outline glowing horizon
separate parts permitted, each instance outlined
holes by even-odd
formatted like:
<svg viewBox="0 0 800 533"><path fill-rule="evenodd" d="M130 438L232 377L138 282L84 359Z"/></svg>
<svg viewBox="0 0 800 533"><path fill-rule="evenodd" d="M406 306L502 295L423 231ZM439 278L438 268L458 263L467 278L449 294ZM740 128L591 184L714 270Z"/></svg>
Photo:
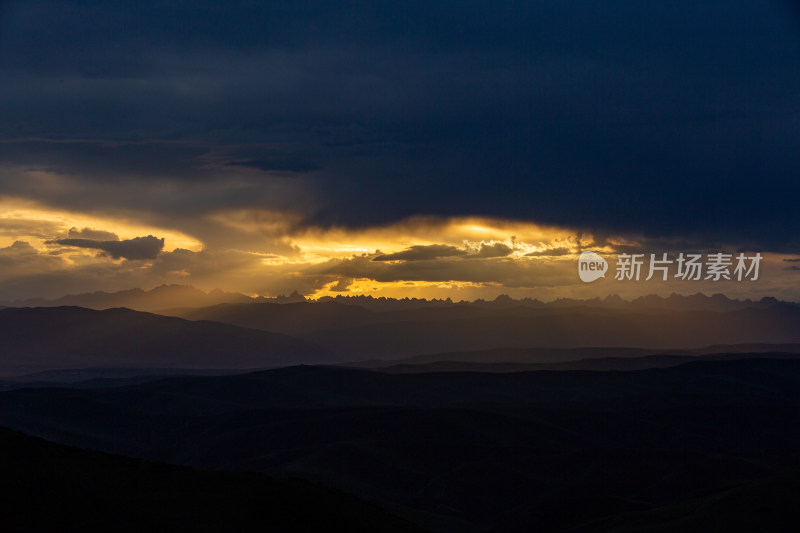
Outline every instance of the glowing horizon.
<svg viewBox="0 0 800 533"><path fill-rule="evenodd" d="M189 284L205 290L219 289L269 297L298 291L310 299L343 294L428 298L491 299L501 294L550 300L562 297L590 298L612 293L628 297L652 293L664 295L672 293L723 292L734 297L781 295L800 299L792 281L795 255L765 253L765 276L756 284L653 282L634 284L600 282L588 285L579 282L574 270L579 252L588 249L610 256L622 250L658 251L663 246L678 249L673 241L648 239L634 235L605 236L600 241L586 230L487 217L414 217L390 224L353 228L307 224L298 214L273 211L215 211L199 218L196 227L181 220L182 228L146 223L132 211L124 217L51 208L40 202L6 197L1 200L0 253L8 265L0 279L3 300L59 296L83 291L92 284L106 291L151 287L172 283ZM164 249L143 260L113 256L84 238L76 248L68 237L100 235L124 244L149 235L164 239ZM26 280L62 279L62 286L37 294L34 284L26 288ZM231 247L219 245L227 239ZM78 281L73 288L70 277Z"/></svg>

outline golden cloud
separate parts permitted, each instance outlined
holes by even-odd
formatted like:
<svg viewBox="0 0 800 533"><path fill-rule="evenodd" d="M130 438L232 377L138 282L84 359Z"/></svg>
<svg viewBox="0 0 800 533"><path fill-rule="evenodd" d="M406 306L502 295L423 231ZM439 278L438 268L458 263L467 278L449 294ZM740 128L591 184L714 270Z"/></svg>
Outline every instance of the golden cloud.
<svg viewBox="0 0 800 533"><path fill-rule="evenodd" d="M0 197L0 246L9 246L14 242L20 240L28 242L37 249L45 249L45 241L75 237L76 232L92 232L96 234L117 235L121 241L147 235L156 235L160 238L164 238L164 247L168 250L180 248L198 251L203 248L203 243L197 239L174 229L154 226L116 216L82 213L51 208L29 200L10 197Z"/></svg>

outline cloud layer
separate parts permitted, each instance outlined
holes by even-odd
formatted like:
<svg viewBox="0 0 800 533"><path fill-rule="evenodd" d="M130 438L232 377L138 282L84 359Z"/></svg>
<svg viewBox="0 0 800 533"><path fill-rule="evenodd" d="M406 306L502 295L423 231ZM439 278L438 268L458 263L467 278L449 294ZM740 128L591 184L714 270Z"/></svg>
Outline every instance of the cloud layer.
<svg viewBox="0 0 800 533"><path fill-rule="evenodd" d="M149 235L145 237L138 237L126 240L109 240L103 241L99 240L75 238L59 239L45 242L48 244L57 244L63 246L94 249L104 252L114 259L124 258L130 260L138 260L155 259L163 249L165 239Z"/></svg>
<svg viewBox="0 0 800 533"><path fill-rule="evenodd" d="M333 8L328 3L230 2L200 6L154 2L50 3L4 2L0 19L1 60L0 186L3 191L73 208L119 207L191 217L214 208L263 207L300 210L310 223L361 226L390 223L417 214L448 216L482 215L673 237L692 232L786 251L798 245L796 232L800 163L796 95L800 87L800 33L796 13L783 2L674 2L667 5L624 3L611 10L603 2L584 0L576 3L417 2L389 3L356 2Z"/></svg>

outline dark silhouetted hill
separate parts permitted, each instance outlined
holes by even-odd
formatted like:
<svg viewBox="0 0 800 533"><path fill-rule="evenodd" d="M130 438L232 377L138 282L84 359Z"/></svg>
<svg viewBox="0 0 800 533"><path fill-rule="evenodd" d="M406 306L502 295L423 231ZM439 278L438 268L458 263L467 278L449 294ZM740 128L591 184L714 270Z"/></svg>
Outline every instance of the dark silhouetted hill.
<svg viewBox="0 0 800 533"><path fill-rule="evenodd" d="M213 472L165 465L62 446L0 428L0 478L4 487L2 524L4 531L116 531L120 532L233 531L326 531L335 523L337 530L366 532L385 531L408 532L421 530L380 509L341 492L299 480L275 479L260 474Z"/></svg>
<svg viewBox="0 0 800 533"><path fill-rule="evenodd" d="M777 353L768 352L759 354L734 354L725 353L709 355L648 355L640 357L603 357L547 363L475 363L444 360L430 363L412 364L388 364L384 361L376 368L383 372L396 373L459 372L503 372L587 370L596 371L622 371L643 370L657 368L666 368L696 361L709 361L762 358L775 359L800 359L800 353Z"/></svg>
<svg viewBox="0 0 800 533"><path fill-rule="evenodd" d="M715 345L701 348L673 350L666 352L662 350L617 347L605 348L554 348L502 349L426 354L399 359L385 360L379 359L342 363L341 366L396 372L461 371L498 372L544 370L637 370L668 367L693 361L751 358L794 358L800 356L800 344L738 344L734 345Z"/></svg>
<svg viewBox="0 0 800 533"><path fill-rule="evenodd" d="M373 323L381 319L380 315L354 305L347 305L336 302L297 302L284 304L268 302L266 303L224 304L198 309L173 310L168 312L190 320L209 320L268 331L296 335L308 335L309 332L332 329L337 330Z"/></svg>
<svg viewBox="0 0 800 533"><path fill-rule="evenodd" d="M98 311L74 307L51 308L9 308L0 310L0 373L8 375L59 369L103 367L149 368L242 369L268 368L303 363L332 361L332 355L323 348L283 335L211 322L197 322L123 309Z"/></svg>
<svg viewBox="0 0 800 533"><path fill-rule="evenodd" d="M0 393L0 424L58 442L160 461L212 469L257 471L274 475L303 477L365 497L420 524L442 531L524 531L607 530L606 525L668 526L667 531L678 531L698 501L714 502L712 495L725 496L731 489L764 482L766 496L770 495L769 479L795 474L800 468L800 360L762 358L718 361L695 361L668 368L621 372L565 371L556 372L395 374L340 368L301 366L234 376L173 378L114 388L27 388ZM775 506L741 506L743 525L757 518L767 525L791 518L779 499Z"/></svg>
<svg viewBox="0 0 800 533"><path fill-rule="evenodd" d="M415 320L370 324L341 330L321 332L309 338L338 353L356 355L362 358L391 358L437 352L485 350L500 348L563 348L624 346L655 349L684 349L719 344L762 343L800 343L800 308L776 306L762 309L754 308L728 312L698 311L677 312L667 311L637 312L592 309L548 310L498 310L490 316L457 319Z"/></svg>
<svg viewBox="0 0 800 533"><path fill-rule="evenodd" d="M239 293L224 292L218 289L208 292L186 285L162 285L149 290L143 290L138 288L109 293L102 291L91 293L68 295L52 300L38 298L9 302L8 306L19 307L51 307L74 306L101 310L122 307L142 311L157 311L161 309L177 307L194 307L209 306L221 303L250 302L252 298Z"/></svg>

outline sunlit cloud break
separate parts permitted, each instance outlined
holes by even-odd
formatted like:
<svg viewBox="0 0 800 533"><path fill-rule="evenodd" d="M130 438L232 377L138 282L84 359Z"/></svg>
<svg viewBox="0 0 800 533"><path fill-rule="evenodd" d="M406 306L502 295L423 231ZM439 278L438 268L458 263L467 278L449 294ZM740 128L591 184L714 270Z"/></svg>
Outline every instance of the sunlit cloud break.
<svg viewBox="0 0 800 533"><path fill-rule="evenodd" d="M5 264L0 280L3 300L33 296L53 297L90 289L116 290L172 283L190 284L206 290L218 288L254 295L275 296L296 291L311 298L341 294L362 294L466 299L492 298L500 294L547 299L566 296L591 297L615 292L632 297L650 292L663 293L724 289L734 295L757 297L778 289L792 295L797 271L775 266L794 257L766 253L760 282L744 286L679 285L675 279L630 285L599 282L588 288L574 275L579 255L587 250L607 256L634 251L644 254L657 251L687 249L712 251L705 243L646 238L635 235L605 235L598 237L586 230L485 217L413 217L390 224L353 228L309 224L299 214L267 210L215 210L189 224L180 220L181 230L138 222L134 214L127 219L54 209L33 202L5 198L0 228L7 244L0 249L0 258Z"/></svg>

